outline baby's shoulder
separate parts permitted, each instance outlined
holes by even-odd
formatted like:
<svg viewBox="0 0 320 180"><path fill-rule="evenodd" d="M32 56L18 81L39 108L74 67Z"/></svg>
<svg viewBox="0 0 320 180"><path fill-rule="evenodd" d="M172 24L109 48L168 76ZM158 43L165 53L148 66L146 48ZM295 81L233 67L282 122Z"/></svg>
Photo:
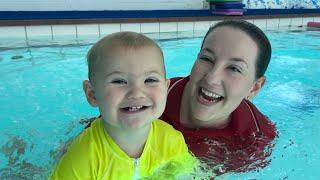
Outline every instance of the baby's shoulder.
<svg viewBox="0 0 320 180"><path fill-rule="evenodd" d="M84 129L73 141L69 148L72 150L76 151L79 153L87 154L90 153L95 153L96 151L100 151L104 148L101 147L104 147L104 142L103 138L104 136L100 126L100 119L96 119L92 124L90 127Z"/></svg>
<svg viewBox="0 0 320 180"><path fill-rule="evenodd" d="M158 119L153 122L153 132L154 139L156 139L158 145L162 144L163 147L169 147L167 146L174 147L185 147L185 141L183 136L181 132L175 129L174 128L173 126L161 120Z"/></svg>
<svg viewBox="0 0 320 180"><path fill-rule="evenodd" d="M158 119L154 121L153 120L153 125L154 131L160 135L160 134L162 135L169 136L167 135L172 136L176 137L175 136L179 137L182 136L181 132L175 129L173 126L166 122L162 120Z"/></svg>

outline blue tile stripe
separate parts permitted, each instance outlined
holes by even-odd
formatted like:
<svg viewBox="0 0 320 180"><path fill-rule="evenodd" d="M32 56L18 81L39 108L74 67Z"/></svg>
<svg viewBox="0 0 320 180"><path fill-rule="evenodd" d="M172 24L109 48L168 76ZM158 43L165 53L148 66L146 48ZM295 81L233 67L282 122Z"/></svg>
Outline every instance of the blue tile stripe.
<svg viewBox="0 0 320 180"><path fill-rule="evenodd" d="M138 10L140 11L131 10L129 11L0 11L0 20L22 20L45 19L92 19L115 18L153 18L174 17L196 17L211 16L211 12L207 10L150 10L146 11Z"/></svg>
<svg viewBox="0 0 320 180"><path fill-rule="evenodd" d="M197 17L218 16L212 14L210 10L149 10L145 11L141 10L137 11L132 10L130 11L0 11L0 20L33 20L56 19L93 19L116 18L155 18L178 17ZM320 13L320 9L247 9L244 15L267 15L290 14L297 14Z"/></svg>

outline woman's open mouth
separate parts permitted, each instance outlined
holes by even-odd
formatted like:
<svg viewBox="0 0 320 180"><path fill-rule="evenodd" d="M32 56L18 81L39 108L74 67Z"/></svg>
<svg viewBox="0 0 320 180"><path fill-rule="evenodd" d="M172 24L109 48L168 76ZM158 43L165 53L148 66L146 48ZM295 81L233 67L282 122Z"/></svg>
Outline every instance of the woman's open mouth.
<svg viewBox="0 0 320 180"><path fill-rule="evenodd" d="M199 102L205 105L211 105L215 103L219 102L224 99L224 97L213 92L208 90L201 87L200 87L198 91L198 98Z"/></svg>

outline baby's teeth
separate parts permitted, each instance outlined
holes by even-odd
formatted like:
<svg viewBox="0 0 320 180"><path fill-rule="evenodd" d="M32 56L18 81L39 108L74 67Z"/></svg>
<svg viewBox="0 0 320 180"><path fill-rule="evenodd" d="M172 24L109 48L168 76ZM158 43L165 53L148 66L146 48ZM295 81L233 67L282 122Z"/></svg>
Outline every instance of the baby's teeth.
<svg viewBox="0 0 320 180"><path fill-rule="evenodd" d="M136 111L142 108L142 106L132 106L134 107L130 107L129 110L130 111Z"/></svg>

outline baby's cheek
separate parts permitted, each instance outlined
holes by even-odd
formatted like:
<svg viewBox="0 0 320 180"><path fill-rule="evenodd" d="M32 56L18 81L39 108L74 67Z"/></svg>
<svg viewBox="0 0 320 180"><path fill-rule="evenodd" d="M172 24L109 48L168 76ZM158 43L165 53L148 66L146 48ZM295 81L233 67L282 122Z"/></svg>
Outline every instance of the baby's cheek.
<svg viewBox="0 0 320 180"><path fill-rule="evenodd" d="M120 100L122 96L123 96L120 90L109 89L105 91L104 92L104 101L111 102L109 103L114 103L118 101L119 101L119 98Z"/></svg>
<svg viewBox="0 0 320 180"><path fill-rule="evenodd" d="M164 101L166 101L167 95L167 91L165 87L161 87L163 88L159 88L152 90L154 91L151 91L153 97L156 98L157 101L161 103Z"/></svg>

